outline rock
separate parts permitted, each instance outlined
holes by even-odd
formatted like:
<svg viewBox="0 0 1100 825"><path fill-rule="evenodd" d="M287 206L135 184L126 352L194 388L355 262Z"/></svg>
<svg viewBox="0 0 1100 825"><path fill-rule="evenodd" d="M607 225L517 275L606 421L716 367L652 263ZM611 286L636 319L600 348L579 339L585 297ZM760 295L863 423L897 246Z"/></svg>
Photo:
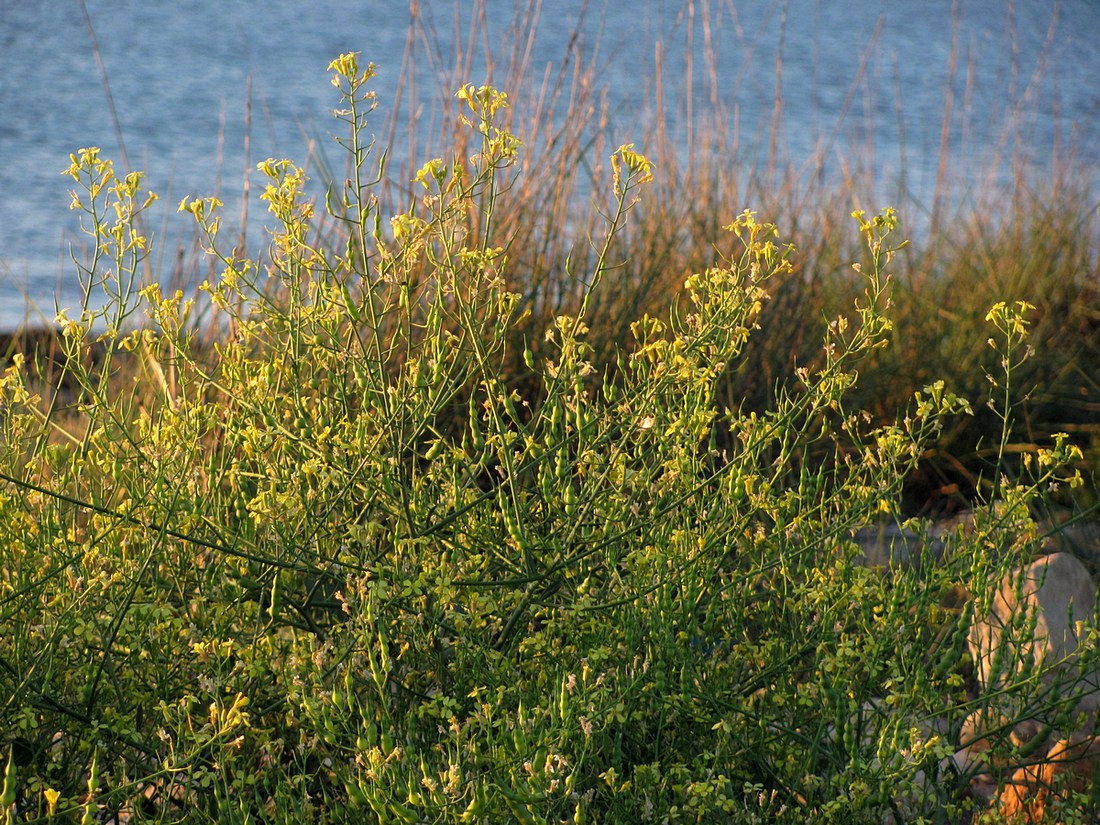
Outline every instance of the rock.
<svg viewBox="0 0 1100 825"><path fill-rule="evenodd" d="M934 561L938 561L944 554L944 541L939 535L932 533L926 535L890 522L866 526L852 531L850 536L860 549L862 564L872 568L905 569L918 566L926 554Z"/></svg>
<svg viewBox="0 0 1100 825"><path fill-rule="evenodd" d="M977 679L989 702L966 718L954 762L962 775L968 778L973 795L989 803L1005 822L1041 821L1053 802L1061 803L1070 789L1088 788L1100 759L1100 746L1092 737L1092 727L1100 701L1100 669L1080 646L1084 633L1096 623L1097 589L1084 565L1070 553L1053 553L1011 573L1001 581L985 614L975 617L967 639ZM1017 691L999 696L1000 689L1027 681L1038 673L1039 708L1027 708L1028 699ZM1014 754L1012 764L991 755L995 751ZM1026 686L1022 693L1036 695ZM995 748L1001 742L1012 748ZM1066 696L1069 703L1058 704Z"/></svg>
<svg viewBox="0 0 1100 825"><path fill-rule="evenodd" d="M1057 741L1039 763L1018 768L1000 795L994 809L999 815L995 821L1030 823L1054 821L1048 814L1056 815L1059 809L1074 811L1074 794L1090 793L1100 775L1100 740L1090 737L1077 741L1070 739Z"/></svg>
<svg viewBox="0 0 1100 825"><path fill-rule="evenodd" d="M986 691L995 690L1016 677L1023 677L1027 668L1044 669L1043 680L1048 685L1058 680L1063 687L1083 690L1079 710L1095 710L1100 699L1100 674L1093 665L1083 673L1078 654L1079 636L1094 623L1098 590L1083 564L1069 553L1054 553L1006 577L995 594L989 614L974 621L969 634L969 647L979 682Z"/></svg>
<svg viewBox="0 0 1100 825"><path fill-rule="evenodd" d="M988 706L971 713L964 722L960 734L960 748L954 755L953 760L958 773L968 781L971 794L976 798L989 804L998 796L998 774L1016 767L993 753L997 744L1011 745L1017 754L1033 753L1042 747L1050 735L1051 729L1033 720L1015 718Z"/></svg>

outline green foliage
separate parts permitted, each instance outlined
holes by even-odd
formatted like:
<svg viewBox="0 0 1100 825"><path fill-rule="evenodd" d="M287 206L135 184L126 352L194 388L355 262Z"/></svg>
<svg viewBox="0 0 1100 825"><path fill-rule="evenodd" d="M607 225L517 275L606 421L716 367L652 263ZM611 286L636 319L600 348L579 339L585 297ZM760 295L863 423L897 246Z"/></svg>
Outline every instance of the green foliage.
<svg viewBox="0 0 1100 825"><path fill-rule="evenodd" d="M352 171L327 208L345 231L337 248L317 243L302 170L283 159L259 164L274 225L267 258L253 261L221 248L216 199L184 200L217 270L201 287L217 343L202 345L195 300L140 281L139 177L117 178L95 149L81 150L70 168L95 249L84 275L89 299L76 317L59 318L75 397L39 399L18 359L4 374L0 562L0 729L8 759L0 802L8 821L97 821L126 810L144 822L557 822L877 821L890 812L943 818L962 798L966 780L940 768L968 707L959 660L969 617L941 597L958 584L979 592L1032 550L1030 508L1079 456L1068 443L1037 455L1031 481L996 480L999 499L938 563L881 571L861 564L851 530L900 513L901 485L947 417L968 412L967 403L932 381L884 424L852 401L861 372L887 345L896 214L855 215L865 247L856 302L825 325L819 362L796 369L765 410L723 403L721 391L757 330L772 285L792 271L795 251L747 210L732 220L711 264L687 278L678 302L631 320L632 340L603 363L589 341L600 292L615 291L617 240L660 171L629 145L614 152L603 228L578 306L526 340L525 296L511 287L511 250L494 242L499 198L512 185L522 147L504 125L507 97L488 86L457 93L478 148L471 156L430 159L415 176L420 199L385 222L368 171L372 68L345 54L331 64ZM1005 428L1027 307L1000 304L990 313L1002 353Z"/></svg>

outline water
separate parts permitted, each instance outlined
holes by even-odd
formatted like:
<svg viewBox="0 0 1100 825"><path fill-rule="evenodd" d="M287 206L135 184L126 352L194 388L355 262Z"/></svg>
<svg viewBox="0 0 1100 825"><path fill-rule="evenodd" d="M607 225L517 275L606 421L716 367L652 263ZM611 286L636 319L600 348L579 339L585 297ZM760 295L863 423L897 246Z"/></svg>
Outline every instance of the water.
<svg viewBox="0 0 1100 825"><path fill-rule="evenodd" d="M725 111L735 112L744 162L763 162L775 99L777 65L782 65L781 161L797 164L820 154L835 175L842 164L866 157L884 179L901 179L917 201L928 201L934 188L948 88L956 95L948 132L953 179L979 186L997 154L1015 152L1041 174L1059 153L1072 152L1091 181L1100 181L1100 47L1100 3L1072 0L1060 4L1018 3L1013 13L978 2L885 4L878 10L840 0L694 0L642 0L584 4L583 0L544 0L531 64L536 81L547 64L560 64L573 31L601 66L613 115L613 143L636 141L635 125L655 108L652 79L658 49L663 56L666 99L673 114L710 108L711 89L702 67L709 49L717 69L717 93ZM411 8L370 0L244 0L216 3L150 3L145 0L87 0L131 165L148 173L147 184L163 198L151 217L160 252L153 258L158 274L171 271L177 248L190 242L190 225L173 211L182 196L220 194L229 220L239 212L244 172L266 156L308 159L312 142L338 129L329 112L338 103L324 67L340 52L356 50L382 67L376 86L384 108L398 85ZM82 241L76 217L67 210L69 182L59 174L76 148L97 144L123 168L118 142L79 0L38 3L0 0L0 329L29 320L53 319L55 305L76 308L79 292L69 247ZM419 0L423 29L435 32L445 57L452 44L455 0ZM487 43L508 45L516 4L486 0ZM411 107L431 107L437 70L419 45L414 56L421 98ZM252 203L250 252L262 247L260 204ZM253 107L250 153L245 154L245 102L251 77ZM690 54L696 69L690 95L682 82ZM459 0L460 25L465 32L473 0ZM953 51L959 68L949 70Z"/></svg>

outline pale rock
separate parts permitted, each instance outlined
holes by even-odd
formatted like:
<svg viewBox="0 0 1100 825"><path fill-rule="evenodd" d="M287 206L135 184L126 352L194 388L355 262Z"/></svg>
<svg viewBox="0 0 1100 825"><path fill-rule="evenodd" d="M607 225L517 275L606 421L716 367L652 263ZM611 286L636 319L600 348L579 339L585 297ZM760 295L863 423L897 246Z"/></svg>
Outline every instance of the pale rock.
<svg viewBox="0 0 1100 825"><path fill-rule="evenodd" d="M1057 553L1044 557L1006 577L996 592L989 615L974 620L969 635L969 646L979 684L987 691L994 690L1023 673L1026 664L1044 670L1043 680L1048 685L1057 680L1069 690L1081 690L1083 694L1077 710L1093 712L1100 703L1100 673L1092 665L1082 670L1077 648L1081 637L1094 622L1098 591L1084 565L1070 553ZM1033 636L1028 638L1031 621L1035 623ZM996 663L1000 649L1001 664Z"/></svg>

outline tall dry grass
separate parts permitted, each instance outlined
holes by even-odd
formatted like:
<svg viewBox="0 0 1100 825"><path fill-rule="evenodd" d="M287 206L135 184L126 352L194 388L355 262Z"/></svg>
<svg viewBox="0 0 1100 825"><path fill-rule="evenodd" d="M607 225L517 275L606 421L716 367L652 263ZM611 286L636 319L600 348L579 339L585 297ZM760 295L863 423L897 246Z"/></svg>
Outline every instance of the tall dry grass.
<svg viewBox="0 0 1100 825"><path fill-rule="evenodd" d="M990 385L980 377L995 366L985 340L984 313L995 300L1023 300L1037 307L1032 338L1035 353L1018 371L1029 390L1018 414L1012 451L1023 454L1063 430L1100 461L1100 376L1097 285L1099 238L1096 196L1069 146L1052 146L1043 173L1026 157L1023 119L1009 115L995 153L977 175L959 176L959 154L965 150L970 69L960 51L956 18L943 99L941 139L933 192L925 200L909 192L904 164L897 179L882 179L872 127L864 122L865 145L837 162L835 141L869 103L870 89L884 85L871 69L882 21L854 59L849 91L811 157L795 161L786 148L791 128L782 100L783 59L743 69L778 91L763 133L742 134L740 113L722 92L716 41L720 27L740 24L727 5L686 0L673 30L657 44L650 76L638 79L650 109L627 116L617 110L606 78L617 44L598 24L600 4L588 4L554 64L535 65L533 55L545 10L540 0L525 0L514 7L509 36L490 43L487 0L457 4L444 20L412 0L400 82L385 105L375 138L391 155L378 191L386 215L404 211L418 196L412 183L418 163L435 155L473 151L453 90L468 82L486 82L508 92L513 103L504 124L525 143L514 178L496 197L492 226L483 224L488 204L469 210L468 228L507 250L509 287L523 295L526 316L508 353L511 376L520 381L524 341L539 357L554 316L576 312L599 251L594 244L605 224L597 197L608 175L608 158L615 147L631 139L656 162L656 181L613 242L613 285L593 297L589 342L595 364L610 364L630 341L629 320L658 311L679 294L686 277L739 250L713 247L725 224L747 207L777 224L799 251L791 275L771 285L771 300L737 369L726 376L720 395L729 408L766 409L797 364L812 368L822 360L818 322L850 307L863 286L850 265L862 252L850 212L892 204L915 239L893 267L894 343L860 374L859 403L887 419L933 376L946 376L951 389L970 399L978 414L953 421L910 484L912 507L953 510L978 493L1000 423L985 412ZM187 289L215 273L197 241L172 261L171 286ZM337 191L347 172L319 139L306 165L322 191ZM346 245L342 224L320 213L316 242L333 250ZM208 345L227 332L210 310L194 317ZM906 157L902 94L894 90L901 157ZM240 217L239 250L246 247L247 196ZM775 4L780 39L785 37L787 6ZM1041 58L1035 76L1012 84L1035 88L1046 63ZM673 51L684 56L680 71L668 68ZM1028 88L1008 107L1023 105Z"/></svg>
<svg viewBox="0 0 1100 825"><path fill-rule="evenodd" d="M543 9L538 0L517 4L507 44L486 42L488 5L483 0L456 10L446 38L413 5L396 104L433 93L432 120L418 122L414 107L396 107L381 133L392 150L400 133L409 140L401 155L421 159L463 148L468 137L449 91L470 80L490 82L517 100L507 124L526 144L513 184L499 196L493 227L482 227L477 210L468 216L472 229L489 232L509 253L512 288L526 296L524 337L538 355L541 335L556 315L575 311L594 260L602 219L593 196L607 172L607 156L628 136L657 164L657 182L616 239L614 285L591 305L593 361L609 364L630 340L628 320L656 311L679 293L686 277L736 249L714 249L723 225L747 206L779 225L799 250L797 269L777 284L739 368L727 376L721 396L731 408L765 409L796 364L814 367L822 358L817 324L850 306L863 286L850 265L861 252L849 212L877 208L887 196L917 239L894 266L895 340L861 376L860 401L886 419L932 376L945 375L955 391L971 399L978 414L954 421L911 482L911 504L938 512L964 506L981 486L999 423L985 413L990 387L981 375L994 367L986 340L984 313L995 300L1023 300L1035 305L1034 353L1019 373L1028 390L1013 439L1014 451L1024 453L1063 430L1089 450L1100 429L1100 330L1097 325L1098 202L1070 148L1052 146L1043 175L1024 155L1020 121L1007 117L998 152L970 179L959 176L959 154L968 148L952 142L952 126L962 120L965 139L969 68L959 51L956 21L944 98L940 154L930 203L908 192L904 167L897 180L876 174L874 133L866 126L866 147L841 162L841 176L827 175L836 136L858 113L867 89L882 80L869 75L878 29L854 63L849 93L813 157L796 163L785 149L789 126L779 93L765 133L748 140L739 131L739 114L723 100L713 39L717 27L732 22L720 4L685 2L680 26L654 54L652 75L643 81L652 111L626 128L613 109L604 71L614 59L578 25L555 65L536 67L530 60ZM383 196L396 212L411 203L414 169L408 164L390 169ZM666 65L669 51L684 49L683 74L671 74ZM900 92L894 91L902 156L906 152ZM702 84L707 105L694 108L689 90ZM781 56L769 70L779 90L785 68ZM509 350L520 375L520 345Z"/></svg>

